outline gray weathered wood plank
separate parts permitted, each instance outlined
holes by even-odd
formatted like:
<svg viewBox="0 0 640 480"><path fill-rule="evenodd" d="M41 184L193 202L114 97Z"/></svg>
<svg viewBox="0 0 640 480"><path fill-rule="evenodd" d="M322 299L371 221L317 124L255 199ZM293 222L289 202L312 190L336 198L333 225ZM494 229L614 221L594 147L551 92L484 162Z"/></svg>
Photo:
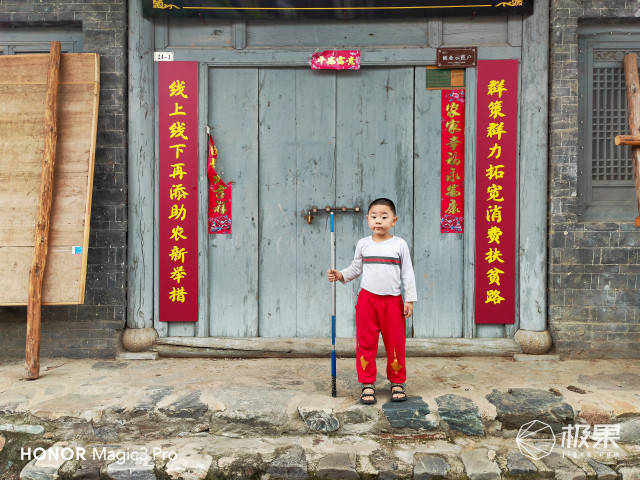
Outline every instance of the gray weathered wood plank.
<svg viewBox="0 0 640 480"><path fill-rule="evenodd" d="M520 231L519 227L521 220L520 197L522 184L520 180L520 173L523 166L521 160L521 143L523 139L521 127L522 123L521 110L521 105L518 105L516 148L516 176L517 180L516 189L516 204L519 206L516 208L515 239L515 247L516 251L515 258L515 269L514 273L515 277L514 296L514 322L511 324L504 324L503 329L503 336L512 339L519 327L520 311L520 280L519 275L521 264L520 248L521 244ZM519 65L519 82L518 89L520 93L522 87L521 82L522 77L521 70L521 62Z"/></svg>
<svg viewBox="0 0 640 480"><path fill-rule="evenodd" d="M414 311L414 336L418 338L431 337L462 337L463 273L463 234L440 233L441 161L441 90L430 91L425 89L426 79L426 69L416 67L415 78L415 134L414 173L415 177L414 236L414 265L419 298Z"/></svg>
<svg viewBox="0 0 640 480"><path fill-rule="evenodd" d="M443 46L490 45L507 45L508 40L507 35L507 17L468 17L447 17L443 19Z"/></svg>
<svg viewBox="0 0 640 480"><path fill-rule="evenodd" d="M344 22L328 21L324 20L313 22L281 22L277 24L261 22L249 22L247 26L248 46L252 48L268 47L277 48L293 46L301 47L332 48L358 48L374 46L418 46L427 44L427 23L425 19L417 20L394 20L383 23L379 22L354 21Z"/></svg>
<svg viewBox="0 0 640 480"><path fill-rule="evenodd" d="M154 155L153 168L154 200L153 260L154 264L153 287L153 292L159 291L159 280L158 276L159 268L158 245L159 227L158 223L159 213L159 202L158 181L159 177L157 155ZM154 293L154 326L160 337L164 337L169 336L169 323L158 321L159 303L159 297ZM154 36L154 49L160 49L165 43L166 28L162 28L162 25L167 23L155 21ZM158 107L157 102L153 101L154 113L154 147L154 152L159 152L159 140L157 128L158 122ZM155 96L158 90L158 83L157 68L154 64L153 71L154 77L153 94Z"/></svg>
<svg viewBox="0 0 640 480"><path fill-rule="evenodd" d="M153 326L154 298L154 204L153 200L155 184L154 167L154 150L155 126L154 106L155 90L148 87L154 83L153 44L153 23L143 17L140 2L129 2L129 62L130 68L129 72L128 147L128 229L128 301L127 328L148 328Z"/></svg>
<svg viewBox="0 0 640 480"><path fill-rule="evenodd" d="M336 203L340 206L360 206L365 214L370 201L378 197L387 197L394 201L399 219L397 225L391 233L405 239L412 249L413 229L413 104L414 89L413 68L372 69L355 72L351 75L339 75L337 91L336 188ZM362 215L340 215L336 226L338 268L344 268L352 261L356 242L359 238L371 234ZM338 289L337 315L340 320L338 328L338 336L352 336L354 332L355 313L354 309L359 281L355 280L350 287ZM411 335L412 319L408 319L407 333Z"/></svg>
<svg viewBox="0 0 640 480"><path fill-rule="evenodd" d="M315 72L305 69L296 69L295 74L295 133L297 174L296 185L296 216L297 220L296 249L296 314L297 320L295 336L310 337L330 336L331 288L326 276L326 271L330 265L330 234L328 215L322 214L316 216L310 225L303 219L301 211L314 205L321 208L333 203L335 195L335 106L336 73L328 72Z"/></svg>
<svg viewBox="0 0 640 480"><path fill-rule="evenodd" d="M549 69L548 60L549 28L549 0L537 0L534 4L534 15L525 19L523 27L524 40L523 44L521 70L520 120L520 173L519 177L520 245L519 256L520 260L519 281L520 307L519 311L520 327L527 330L542 331L546 329L546 280L547 276L546 247L547 234L546 211L543 207L547 202L548 141L547 134L548 93L547 82Z"/></svg>
<svg viewBox="0 0 640 480"><path fill-rule="evenodd" d="M169 18L154 18L154 50L156 51L163 50L167 48L169 44Z"/></svg>
<svg viewBox="0 0 640 480"><path fill-rule="evenodd" d="M296 131L295 105L296 69L271 69L259 70L259 149L260 153L259 172L259 219L259 273L260 291L259 295L260 337L290 337L296 332L296 265L297 223L303 220L297 210L296 199L296 181L297 173L296 156L297 144L294 136Z"/></svg>
<svg viewBox="0 0 640 480"><path fill-rule="evenodd" d="M214 336L246 337L258 335L258 151L258 71L254 69L210 68L208 76L208 120L212 130L212 137L219 153L216 169L226 183L232 181L232 235L208 235L209 265L209 281L208 285L210 334Z"/></svg>
<svg viewBox="0 0 640 480"><path fill-rule="evenodd" d="M246 29L246 46L250 49L263 49L268 46L272 50L293 47L318 48L356 48L367 49L373 47L402 48L428 45L432 47L458 45L476 45L482 48L494 48L501 45L505 46L516 39L512 28L521 18L514 16L512 21L505 17L445 17L413 20L395 20L384 22L351 21L347 23L328 21L322 21L310 23L290 22L269 23L248 21ZM202 47L209 49L235 47L234 32L234 24L226 20L205 18L203 19L171 19L168 25L164 46L172 49ZM443 23L439 34L432 28L439 20ZM433 41L438 38L442 40L437 45ZM509 20L515 24L509 26Z"/></svg>
<svg viewBox="0 0 640 480"><path fill-rule="evenodd" d="M310 57L310 47L273 49L265 48L246 48L242 50L227 49L206 49L174 47L175 61L197 61L204 62L212 66L255 67L303 67L308 68ZM429 47L377 48L361 48L362 67L381 66L434 65L436 58L436 49ZM503 59L520 58L520 47L502 46L496 46L478 47L478 59Z"/></svg>
<svg viewBox="0 0 640 480"><path fill-rule="evenodd" d="M464 294L463 323L463 330L462 334L465 339L470 339L476 337L475 315L474 316L475 294L475 203L476 191L475 187L476 177L476 127L477 97L476 93L477 77L477 68L466 68L465 73L465 93L466 99L465 117L466 121L465 132L465 227L463 239L463 290Z"/></svg>
<svg viewBox="0 0 640 480"><path fill-rule="evenodd" d="M477 324L476 327L476 338L505 338L505 325L501 324Z"/></svg>
<svg viewBox="0 0 640 480"><path fill-rule="evenodd" d="M428 18L428 46L433 48L437 48L441 46L443 41L443 37L442 35L443 29L442 18L438 17Z"/></svg>
<svg viewBox="0 0 640 480"><path fill-rule="evenodd" d="M240 50L246 48L247 44L247 24L246 20L237 20L232 23L232 43L234 48Z"/></svg>
<svg viewBox="0 0 640 480"><path fill-rule="evenodd" d="M205 64L200 64L198 71L198 88L199 92L198 103L198 203L198 319L196 327L196 336L201 337L209 337L209 300L208 295L209 275L208 268L209 264L208 235L208 219L206 214L208 206L208 180L206 172L207 168L207 156L208 146L206 132L206 127L208 123L208 75L209 67Z"/></svg>
<svg viewBox="0 0 640 480"><path fill-rule="evenodd" d="M190 18L171 17L168 19L167 40L166 47L170 49L178 47L214 47L222 48L235 47L234 40L233 23L226 19L219 19L210 17Z"/></svg>
<svg viewBox="0 0 640 480"><path fill-rule="evenodd" d="M518 47L522 45L523 21L521 16L509 16L507 26L507 34L508 44L512 46Z"/></svg>

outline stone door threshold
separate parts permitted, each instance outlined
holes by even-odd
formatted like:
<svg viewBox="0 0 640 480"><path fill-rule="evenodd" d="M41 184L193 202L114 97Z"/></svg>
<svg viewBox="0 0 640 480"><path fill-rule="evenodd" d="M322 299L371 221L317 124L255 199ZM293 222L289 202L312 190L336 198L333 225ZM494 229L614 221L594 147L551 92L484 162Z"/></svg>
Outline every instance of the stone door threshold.
<svg viewBox="0 0 640 480"><path fill-rule="evenodd" d="M263 338L259 337L241 338L219 337L166 337L156 339L152 349L164 357L209 357L234 358L299 357L327 357L331 351L331 340L327 338ZM513 355L522 353L520 346L513 338L476 338L472 339L454 338L438 338L416 339L407 339L406 348L406 355L411 357L446 356L496 356L513 357ZM355 357L355 338L336 338L336 354L340 357ZM383 343L380 339L378 354L379 358L385 356Z"/></svg>

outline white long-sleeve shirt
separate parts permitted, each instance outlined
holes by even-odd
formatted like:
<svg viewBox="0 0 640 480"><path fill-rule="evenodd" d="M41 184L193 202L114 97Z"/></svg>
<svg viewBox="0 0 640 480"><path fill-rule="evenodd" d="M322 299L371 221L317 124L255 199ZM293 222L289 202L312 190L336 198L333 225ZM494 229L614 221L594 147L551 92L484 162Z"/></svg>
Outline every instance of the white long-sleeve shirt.
<svg viewBox="0 0 640 480"><path fill-rule="evenodd" d="M373 241L372 235L359 240L356 246L354 259L350 266L341 271L346 283L362 275L360 287L372 293L380 295L401 295L401 287L404 287L405 302L413 302L417 301L417 296L414 272L407 243L402 238L395 236L387 240L380 242Z"/></svg>

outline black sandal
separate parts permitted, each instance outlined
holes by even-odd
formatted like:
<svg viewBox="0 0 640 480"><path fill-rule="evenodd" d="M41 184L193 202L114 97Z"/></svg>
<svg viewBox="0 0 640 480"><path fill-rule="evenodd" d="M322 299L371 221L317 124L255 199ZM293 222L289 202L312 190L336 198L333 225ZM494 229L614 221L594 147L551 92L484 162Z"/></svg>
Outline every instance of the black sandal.
<svg viewBox="0 0 640 480"><path fill-rule="evenodd" d="M391 402L402 402L407 400L407 396L405 390L405 385L401 384L391 383ZM398 397L394 396L396 395L401 395Z"/></svg>
<svg viewBox="0 0 640 480"><path fill-rule="evenodd" d="M360 397L360 403L367 405L376 404L375 391L375 386L372 384L363 384ZM368 389L372 390L373 393L364 393Z"/></svg>

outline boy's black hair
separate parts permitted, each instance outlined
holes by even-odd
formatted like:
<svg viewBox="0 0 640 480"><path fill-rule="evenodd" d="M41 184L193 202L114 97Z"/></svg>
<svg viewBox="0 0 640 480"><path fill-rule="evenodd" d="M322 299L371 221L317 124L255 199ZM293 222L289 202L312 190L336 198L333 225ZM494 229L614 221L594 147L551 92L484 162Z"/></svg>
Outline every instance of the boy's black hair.
<svg viewBox="0 0 640 480"><path fill-rule="evenodd" d="M394 216L396 216L396 211L395 206L393 201L387 198L378 198L373 201L370 204L368 208L368 213L374 205L383 205L388 206L391 210Z"/></svg>

